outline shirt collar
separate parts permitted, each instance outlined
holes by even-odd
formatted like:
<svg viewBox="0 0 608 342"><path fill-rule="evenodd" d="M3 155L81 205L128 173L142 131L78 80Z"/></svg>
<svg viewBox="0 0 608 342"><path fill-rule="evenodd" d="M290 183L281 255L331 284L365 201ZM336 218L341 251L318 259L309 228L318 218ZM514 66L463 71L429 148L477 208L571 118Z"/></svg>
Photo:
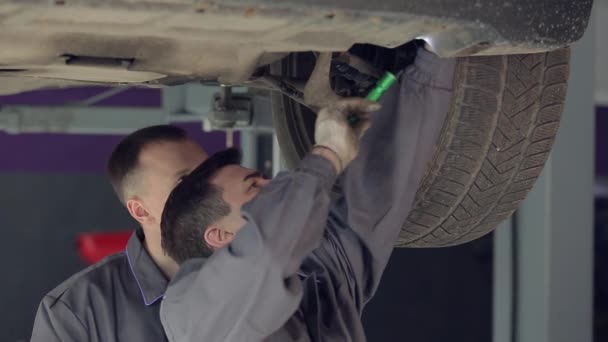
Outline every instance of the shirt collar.
<svg viewBox="0 0 608 342"><path fill-rule="evenodd" d="M128 241L125 254L127 258L130 269L134 277L142 295L145 305L149 306L155 303L164 296L168 283L167 279L148 253L143 244L144 236L142 229L137 229L132 235Z"/></svg>

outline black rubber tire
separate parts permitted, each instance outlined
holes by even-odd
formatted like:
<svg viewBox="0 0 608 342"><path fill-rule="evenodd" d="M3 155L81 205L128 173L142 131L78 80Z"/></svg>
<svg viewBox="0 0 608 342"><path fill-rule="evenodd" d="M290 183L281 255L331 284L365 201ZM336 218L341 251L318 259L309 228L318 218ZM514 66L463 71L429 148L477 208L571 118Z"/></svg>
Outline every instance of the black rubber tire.
<svg viewBox="0 0 608 342"><path fill-rule="evenodd" d="M548 157L557 132L566 94L569 71L569 48L544 53L519 55L468 57L458 58L454 76L454 96L441 133L433 160L421 184L414 204L397 241L398 247L441 247L461 244L478 238L490 232L500 223L512 214L534 185ZM294 166L312 145L314 113L286 97L274 94L273 99L274 122L279 142L288 166ZM297 57L285 60L281 66L273 65L273 71L293 76L298 62Z"/></svg>

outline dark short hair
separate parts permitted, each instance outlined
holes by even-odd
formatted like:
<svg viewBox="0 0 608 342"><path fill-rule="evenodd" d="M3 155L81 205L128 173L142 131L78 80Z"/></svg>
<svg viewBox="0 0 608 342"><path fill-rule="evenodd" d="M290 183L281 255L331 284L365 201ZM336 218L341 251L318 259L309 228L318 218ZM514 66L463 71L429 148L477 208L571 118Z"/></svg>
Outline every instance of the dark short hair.
<svg viewBox="0 0 608 342"><path fill-rule="evenodd" d="M181 128L169 125L157 125L138 130L130 134L121 141L114 149L107 163L107 171L112 185L118 197L123 203L126 201L125 194L125 185L127 180L138 167L140 155L143 149L152 143L181 141L188 138L186 131Z"/></svg>
<svg viewBox="0 0 608 342"><path fill-rule="evenodd" d="M169 195L162 214L161 225L161 244L164 251L179 264L191 258L208 257L214 252L206 243L204 237L205 230L213 223L230 214L231 210L229 205L222 197L223 189L210 183L210 178L225 166L241 164L241 153L236 149L227 149L213 155L200 165L182 180Z"/></svg>

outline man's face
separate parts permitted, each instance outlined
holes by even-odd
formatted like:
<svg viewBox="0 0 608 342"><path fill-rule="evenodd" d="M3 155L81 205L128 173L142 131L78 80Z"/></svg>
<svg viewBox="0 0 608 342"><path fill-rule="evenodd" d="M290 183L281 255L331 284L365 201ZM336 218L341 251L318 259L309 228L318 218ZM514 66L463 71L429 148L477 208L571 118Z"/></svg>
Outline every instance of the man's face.
<svg viewBox="0 0 608 342"><path fill-rule="evenodd" d="M179 141L154 143L145 147L140 155L139 164L136 175L137 180L136 191L149 215L148 222L159 226L159 235L160 233L160 222L163 209L166 201L170 193L183 177L187 175L207 158L206 152L195 142L189 139Z"/></svg>
<svg viewBox="0 0 608 342"><path fill-rule="evenodd" d="M246 203L250 201L257 196L263 187L267 185L270 181L266 179L257 171L237 165L228 165L220 170L211 178L210 182L223 190L222 195L223 199L228 203L231 209L231 213L220 222L222 228L231 233L236 233L245 224L245 220L241 217L241 207Z"/></svg>

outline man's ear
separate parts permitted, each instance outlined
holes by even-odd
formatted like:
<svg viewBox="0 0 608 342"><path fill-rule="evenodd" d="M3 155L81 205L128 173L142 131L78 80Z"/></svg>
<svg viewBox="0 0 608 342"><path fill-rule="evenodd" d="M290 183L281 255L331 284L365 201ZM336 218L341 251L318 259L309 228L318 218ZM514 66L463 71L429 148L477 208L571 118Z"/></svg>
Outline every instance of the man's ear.
<svg viewBox="0 0 608 342"><path fill-rule="evenodd" d="M205 230L204 235L205 242L212 248L215 250L221 248L226 245L230 243L234 238L234 234L226 231L222 229L217 226L210 226Z"/></svg>
<svg viewBox="0 0 608 342"><path fill-rule="evenodd" d="M131 216L137 221L142 224L148 222L150 219L150 214L143 204L138 198L133 198L126 201L126 206Z"/></svg>

